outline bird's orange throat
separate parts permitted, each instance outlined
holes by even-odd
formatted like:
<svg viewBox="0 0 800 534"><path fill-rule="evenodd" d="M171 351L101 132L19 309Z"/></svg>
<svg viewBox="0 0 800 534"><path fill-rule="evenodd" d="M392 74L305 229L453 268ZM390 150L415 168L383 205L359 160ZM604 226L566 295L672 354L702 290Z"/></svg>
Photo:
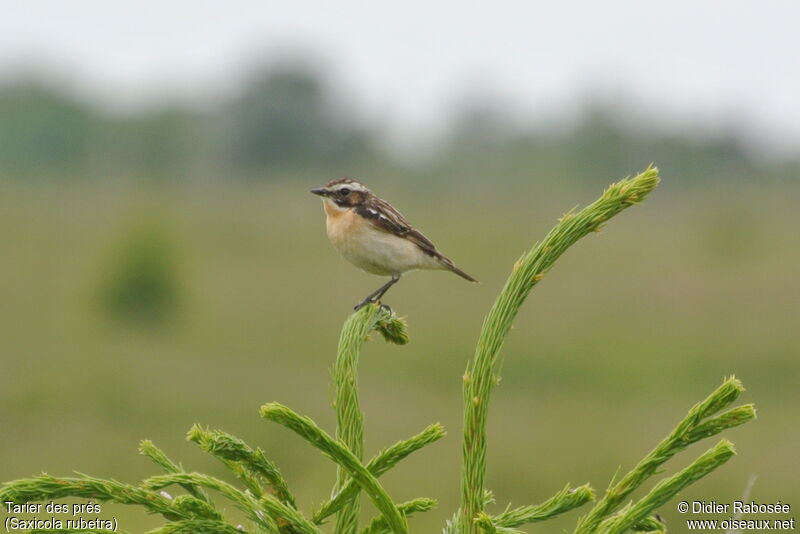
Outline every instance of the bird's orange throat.
<svg viewBox="0 0 800 534"><path fill-rule="evenodd" d="M338 206L331 200L326 198L323 201L324 210L328 218L338 218L344 216L349 210L349 208L343 208Z"/></svg>

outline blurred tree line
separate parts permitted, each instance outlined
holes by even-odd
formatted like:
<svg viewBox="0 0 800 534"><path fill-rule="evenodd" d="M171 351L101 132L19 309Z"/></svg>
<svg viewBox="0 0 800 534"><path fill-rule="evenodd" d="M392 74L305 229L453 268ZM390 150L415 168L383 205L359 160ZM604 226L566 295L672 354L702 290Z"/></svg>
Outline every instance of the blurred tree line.
<svg viewBox="0 0 800 534"><path fill-rule="evenodd" d="M273 180L290 178L300 171L317 170L324 175L355 173L366 165L398 166L398 161L377 143L380 128L357 123L348 112L348 103L335 99L331 88L317 70L297 64L281 63L259 69L243 83L237 95L201 110L173 104L126 114L114 114L82 100L51 83L18 80L0 85L0 177L7 179L183 179L206 180L247 179ZM794 177L800 175L797 162L760 158L735 134L715 138L681 134L652 133L659 128L635 127L622 104L590 104L579 122L568 129L533 125L525 129L511 123L498 101L465 106L452 121L449 135L417 174L434 175L443 180L491 177L524 180L534 175L539 180L583 177L604 182L610 177L628 174L655 160L669 166L670 176L696 182L718 179L749 180L755 176Z"/></svg>

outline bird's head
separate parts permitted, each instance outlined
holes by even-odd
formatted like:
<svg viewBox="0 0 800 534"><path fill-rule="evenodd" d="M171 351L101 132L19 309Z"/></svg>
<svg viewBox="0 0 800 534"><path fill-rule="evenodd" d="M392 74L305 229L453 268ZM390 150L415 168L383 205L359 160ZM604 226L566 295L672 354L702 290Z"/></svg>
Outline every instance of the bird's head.
<svg viewBox="0 0 800 534"><path fill-rule="evenodd" d="M311 190L311 193L317 195L343 209L346 209L358 206L366 201L371 194L370 190L360 183L350 178L339 178L329 182L323 187Z"/></svg>

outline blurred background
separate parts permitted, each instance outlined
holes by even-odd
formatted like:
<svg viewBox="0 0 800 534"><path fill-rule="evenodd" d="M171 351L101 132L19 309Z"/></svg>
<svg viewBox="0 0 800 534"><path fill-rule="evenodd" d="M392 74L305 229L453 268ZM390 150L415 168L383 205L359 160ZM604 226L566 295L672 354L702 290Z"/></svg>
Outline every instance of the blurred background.
<svg viewBox="0 0 800 534"><path fill-rule="evenodd" d="M326 241L321 205L307 191L337 176L355 176L394 204L481 285L440 273L410 274L385 301L410 322L411 345L398 348L374 339L363 352L361 380L368 455L439 420L451 431L448 438L411 458L383 478L398 501L422 495L440 499L440 507L411 523L419 532L436 532L459 504L461 378L484 316L514 263L568 208L595 200L605 185L656 162L664 182L644 206L629 210L565 255L525 306L504 349L503 379L490 412L489 484L503 505L541 502L569 481L604 488L619 467L629 469L726 375L737 374L749 389L743 401L757 403L759 420L728 433L741 454L719 471L684 493L685 498L729 502L741 496L753 476L752 499L800 506L797 484L800 268L800 119L797 22L800 6L793 2L611 2L435 4L415 0L392 6L356 2L144 1L133 3L31 1L7 8L0 22L0 422L0 480L76 471L133 482L158 471L135 452L139 439L152 439L188 469L223 475L223 470L183 438L194 422L226 430L265 450L280 465L306 511L327 497L335 469L300 439L258 418L259 405L281 401L333 431L329 376L341 323L358 300L383 282L346 264ZM159 524L139 511L108 506L125 530L138 532ZM671 472L705 450L701 444L675 460ZM678 533L680 517L669 504L662 513ZM575 513L547 529L574 526Z"/></svg>

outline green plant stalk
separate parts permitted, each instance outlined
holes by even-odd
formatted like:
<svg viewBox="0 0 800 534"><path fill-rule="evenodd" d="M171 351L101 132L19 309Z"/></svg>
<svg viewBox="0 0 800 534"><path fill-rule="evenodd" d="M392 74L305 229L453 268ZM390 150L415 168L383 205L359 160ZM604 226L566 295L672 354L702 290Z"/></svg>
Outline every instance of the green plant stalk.
<svg viewBox="0 0 800 534"><path fill-rule="evenodd" d="M233 502L235 506L245 513L251 520L271 534L278 534L278 527L275 518L265 513L258 500L247 493L241 491L225 481L200 473L177 473L150 477L143 482L144 486L150 489L158 490L173 484L181 485L191 484L214 490L218 492Z"/></svg>
<svg viewBox="0 0 800 534"><path fill-rule="evenodd" d="M524 506L508 510L496 516L490 516L482 512L478 519L479 526L486 532L494 532L500 528L513 528L526 524L548 520L585 504L594 498L594 490L588 485L572 488L568 485L542 504Z"/></svg>
<svg viewBox="0 0 800 534"><path fill-rule="evenodd" d="M640 532L644 532L654 534L663 533L667 527L663 521L656 517L651 516L639 521L631 527L631 530Z"/></svg>
<svg viewBox="0 0 800 534"><path fill-rule="evenodd" d="M55 477L45 474L36 477L9 482L0 488L0 501L28 502L53 500L67 497L90 498L102 501L110 501L121 504L139 504L152 513L157 513L169 520L192 519L191 515L176 507L172 501L152 491L111 480L98 479L84 475L78 477Z"/></svg>
<svg viewBox="0 0 800 534"><path fill-rule="evenodd" d="M444 529L443 530L443 534L460 534L461 530L461 526L460 526L462 514L461 508L458 508L451 519L446 520ZM486 509L489 505L496 503L493 493L489 490L485 490L481 508ZM481 517L480 515L476 521L480 521ZM482 528L486 526L485 522L482 526Z"/></svg>
<svg viewBox="0 0 800 534"><path fill-rule="evenodd" d="M350 451L360 462L363 458L363 414L360 409L357 382L358 359L360 352L360 348L375 325L378 309L374 304L362 308L347 319L341 331L336 361L333 371L335 394L334 406L337 419L337 438L348 447ZM353 499L339 509L334 534L354 534L358 526L359 504L358 499ZM335 491L339 491L346 485L348 477L346 470L339 466L337 473Z"/></svg>
<svg viewBox="0 0 800 534"><path fill-rule="evenodd" d="M296 508L295 499L288 488L288 484L275 464L266 458L263 452L260 448L253 449L240 439L220 430L212 430L204 429L198 425L194 425L187 434L187 439L196 443L205 451L226 462L237 462L253 476L260 476L271 486L280 500ZM259 490L258 495L262 495Z"/></svg>
<svg viewBox="0 0 800 534"><path fill-rule="evenodd" d="M657 169L651 166L639 175L611 185L598 200L578 213L568 212L542 241L536 245L516 263L511 274L483 324L474 358L466 370L463 388L465 405L463 426L464 430L462 449L463 456L461 522L462 534L477 534L479 528L475 520L483 510L482 501L485 483L486 461L486 427L490 392L497 380L495 373L499 352L517 314L519 309L532 289L545 275L559 257L571 246L587 234L599 230L604 223L627 207L640 202L658 185L659 178Z"/></svg>
<svg viewBox="0 0 800 534"><path fill-rule="evenodd" d="M229 460L217 454L211 453L216 458L238 479L239 479L248 491L257 498L260 498L264 493L264 489L261 485L257 477L239 462Z"/></svg>
<svg viewBox="0 0 800 534"><path fill-rule="evenodd" d="M359 405L358 384L358 361L361 347L372 330L380 329L386 338L387 325L392 324L393 314L387 309L377 304L370 304L353 313L346 321L341 332L333 374L335 393L334 407L337 419L337 438L348 447L350 451L360 462L363 458L364 425L362 412ZM355 534L358 528L359 502L357 495L339 508L334 534ZM337 471L337 479L334 491L339 492L348 484L349 473L341 467Z"/></svg>
<svg viewBox="0 0 800 534"><path fill-rule="evenodd" d="M446 435L445 429L437 423L429 426L420 433L380 451L366 466L368 471L377 478L383 474L409 455L423 447L440 439ZM346 503L357 496L361 487L350 478L342 489L329 500L322 504L317 512L313 514L313 522L320 525L326 518L337 511Z"/></svg>
<svg viewBox="0 0 800 534"><path fill-rule="evenodd" d="M190 495L178 495L173 500L173 506L178 509L183 511L191 517L199 519L222 520L222 516L211 504Z"/></svg>
<svg viewBox="0 0 800 534"><path fill-rule="evenodd" d="M385 518L392 531L396 534L409 534L405 519L377 480L348 448L330 436L321 429L310 419L297 414L287 407L276 403L269 403L262 406L260 411L261 416L288 428L301 436L344 469L370 498L375 506Z"/></svg>
<svg viewBox="0 0 800 534"><path fill-rule="evenodd" d="M612 517L603 522L598 530L598 534L622 534L646 518L655 510L663 505L684 488L715 470L736 454L733 445L730 441L723 439L687 467L674 475L659 482L648 494L635 504L627 508L617 516Z"/></svg>
<svg viewBox="0 0 800 534"><path fill-rule="evenodd" d="M666 438L617 483L610 487L588 514L580 519L574 534L589 534L594 532L602 520L614 512L624 499L648 478L653 475L660 466L676 454L695 442L727 428L741 424L755 417L755 412L751 404L733 409L717 417L703 421L722 410L735 401L744 390L741 382L731 376L704 400L691 408L686 416Z"/></svg>
<svg viewBox="0 0 800 534"><path fill-rule="evenodd" d="M322 534L320 530L312 523L305 518L298 510L282 502L272 495L266 494L260 500L261 507L269 512L272 517L278 518L278 525L286 524L291 527L290 532L300 534Z"/></svg>
<svg viewBox="0 0 800 534"><path fill-rule="evenodd" d="M725 412L716 417L706 420L686 433L686 441L693 443L702 439L718 434L724 430L738 426L756 418L756 412L753 404L746 404L732 409Z"/></svg>
<svg viewBox="0 0 800 534"><path fill-rule="evenodd" d="M429 511L437 506L437 501L426 498L419 498L398 505L398 508L403 515L407 517L415 513ZM383 516L378 516L372 520L368 526L361 530L359 534L384 534L390 531L388 524Z"/></svg>
<svg viewBox="0 0 800 534"><path fill-rule="evenodd" d="M161 527L149 531L145 534L196 534L200 533L205 534L248 534L247 531L243 530L221 521L209 520L183 520L168 523Z"/></svg>
<svg viewBox="0 0 800 534"><path fill-rule="evenodd" d="M258 478L241 463L232 461L217 457L242 483L248 491L250 491L255 497L260 498L265 494L265 490L262 486Z"/></svg>
<svg viewBox="0 0 800 534"><path fill-rule="evenodd" d="M179 473L184 472L183 468L168 458L165 453L150 440L141 440L139 447L139 452L161 467L167 473ZM187 485L183 488L193 496L206 502L210 502L208 496L202 488L191 485Z"/></svg>

